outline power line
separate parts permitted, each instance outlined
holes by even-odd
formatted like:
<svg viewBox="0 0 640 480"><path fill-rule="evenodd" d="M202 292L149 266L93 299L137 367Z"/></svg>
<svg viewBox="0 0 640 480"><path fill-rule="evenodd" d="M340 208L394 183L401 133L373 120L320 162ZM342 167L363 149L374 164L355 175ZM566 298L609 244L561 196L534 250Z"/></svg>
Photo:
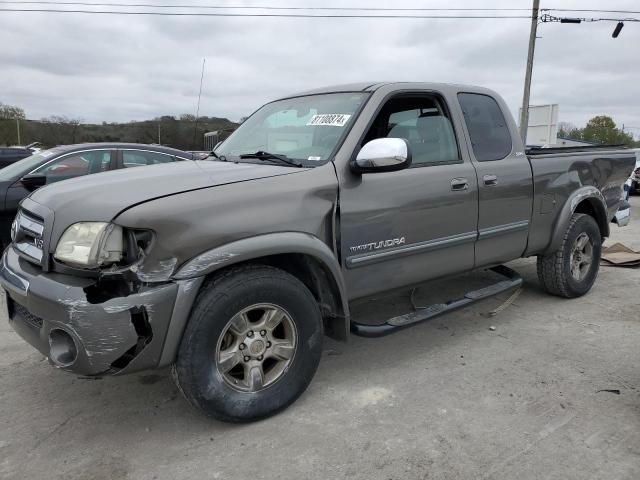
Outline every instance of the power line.
<svg viewBox="0 0 640 480"><path fill-rule="evenodd" d="M614 13L635 14L640 14L640 11L620 10L609 10L587 9L561 9L545 8L539 10L544 11L568 12L574 12L597 13Z"/></svg>
<svg viewBox="0 0 640 480"><path fill-rule="evenodd" d="M595 22L605 21L606 22L640 22L640 19L636 18L596 18L580 17L566 18L553 16L548 14L545 14L540 17L541 22L546 23L552 22L567 23Z"/></svg>
<svg viewBox="0 0 640 480"><path fill-rule="evenodd" d="M197 4L164 4L142 3L103 2L57 1L45 0L41 1L25 0L0 0L0 4L73 6L118 7L129 7L166 9L185 8L233 10L251 10L302 11L375 11L388 12L448 11L452 12L463 11L529 11L529 8L513 8L505 7L501 8L449 7L337 7L326 6L322 7L314 6L292 6L288 7L265 5L219 5ZM540 11L571 12L640 14L640 11L622 10L588 9L554 8L541 8Z"/></svg>
<svg viewBox="0 0 640 480"><path fill-rule="evenodd" d="M201 17L272 17L295 18L368 18L391 19L530 19L530 15L401 15L390 15L384 14L380 15L366 14L301 14L293 13L291 14L281 13L213 13L201 12L197 13L185 12L167 12L100 10L65 10L45 8L35 9L0 8L0 12L22 12L49 13L118 15L139 16L167 16L190 17L198 16Z"/></svg>
<svg viewBox="0 0 640 480"><path fill-rule="evenodd" d="M294 11L298 10L315 11L428 11L527 11L530 9L524 8L471 8L467 7L457 8L431 8L387 7L302 7L298 6L290 7L285 7L258 5L253 6L241 5L243 6L223 5L189 4L178 5L174 4L168 4L162 5L150 3L127 3L105 2L82 2L60 1L7 1L1 0L0 4L35 4L39 5L74 6L120 7L134 7L166 9L183 8L245 10L265 10Z"/></svg>

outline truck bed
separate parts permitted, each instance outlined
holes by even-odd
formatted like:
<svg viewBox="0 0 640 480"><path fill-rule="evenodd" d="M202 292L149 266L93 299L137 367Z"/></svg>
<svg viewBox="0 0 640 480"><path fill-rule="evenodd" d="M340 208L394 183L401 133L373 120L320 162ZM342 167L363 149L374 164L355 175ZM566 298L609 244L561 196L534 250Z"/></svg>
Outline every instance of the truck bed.
<svg viewBox="0 0 640 480"><path fill-rule="evenodd" d="M579 193L576 197L576 192L599 191L606 205L607 229L622 200L624 183L629 176L635 164L635 153L623 146L588 146L555 148L533 149L527 151L533 174L534 197L530 235L526 254L531 255L544 252L549 245L556 226L562 219L562 210L569 207L573 201L576 205L587 196Z"/></svg>

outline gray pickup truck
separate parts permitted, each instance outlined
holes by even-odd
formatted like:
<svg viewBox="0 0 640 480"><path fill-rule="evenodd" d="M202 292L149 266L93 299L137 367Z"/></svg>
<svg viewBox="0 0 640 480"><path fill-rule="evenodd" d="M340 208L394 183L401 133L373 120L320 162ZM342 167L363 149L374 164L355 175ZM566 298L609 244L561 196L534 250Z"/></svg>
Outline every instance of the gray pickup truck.
<svg viewBox="0 0 640 480"><path fill-rule="evenodd" d="M350 333L377 338L519 285L522 280L502 263L521 257L537 256L540 283L548 293L570 298L587 293L597 277L601 248L622 197L622 187L636 162L633 153L616 148L540 150L527 155L504 101L492 91L477 87L422 83L368 83L325 88L280 99L261 107L205 160L102 173L43 187L24 199L12 227L12 242L2 257L0 281L6 292L7 315L14 329L59 368L84 376L118 375L172 365L178 386L191 403L210 415L226 421L247 421L272 415L291 404L310 383L320 359L324 335L345 341ZM352 300L475 269L493 269L496 283L374 326L351 321L348 307Z"/></svg>

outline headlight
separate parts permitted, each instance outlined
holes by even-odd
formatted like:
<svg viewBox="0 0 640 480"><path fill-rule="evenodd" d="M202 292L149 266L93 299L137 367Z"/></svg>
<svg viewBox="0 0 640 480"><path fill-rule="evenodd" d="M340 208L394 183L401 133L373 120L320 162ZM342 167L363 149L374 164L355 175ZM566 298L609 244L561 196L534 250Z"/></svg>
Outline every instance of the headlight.
<svg viewBox="0 0 640 480"><path fill-rule="evenodd" d="M54 256L59 261L75 266L86 268L95 268L100 266L119 262L123 255L123 232L121 227L110 223L100 222L79 222L69 227L63 234L58 243Z"/></svg>

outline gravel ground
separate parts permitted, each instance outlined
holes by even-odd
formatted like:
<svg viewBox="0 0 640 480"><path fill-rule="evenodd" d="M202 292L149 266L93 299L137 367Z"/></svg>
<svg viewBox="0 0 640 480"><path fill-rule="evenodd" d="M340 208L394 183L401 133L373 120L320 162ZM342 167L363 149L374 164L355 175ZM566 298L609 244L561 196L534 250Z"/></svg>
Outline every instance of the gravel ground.
<svg viewBox="0 0 640 480"><path fill-rule="evenodd" d="M327 341L319 371L307 392L292 407L274 418L248 425L227 425L204 418L182 399L166 371L99 380L82 380L54 369L12 331L5 319L0 319L0 478L5 479L248 479L327 479L331 478L380 479L639 479L640 471L640 270L603 267L592 292L580 299L567 300L546 296L538 285L533 258L511 263L525 278L525 289L513 304L492 319L482 315L501 304L509 293L380 340L356 338L348 345ZM376 321L409 310L408 292L354 305L354 314L361 321ZM477 273L424 286L415 293L418 304L453 296L486 280L487 274ZM623 229L614 226L609 245L618 240L640 251L640 220ZM633 197L633 216L640 219L640 197ZM598 390L620 390L620 395Z"/></svg>

